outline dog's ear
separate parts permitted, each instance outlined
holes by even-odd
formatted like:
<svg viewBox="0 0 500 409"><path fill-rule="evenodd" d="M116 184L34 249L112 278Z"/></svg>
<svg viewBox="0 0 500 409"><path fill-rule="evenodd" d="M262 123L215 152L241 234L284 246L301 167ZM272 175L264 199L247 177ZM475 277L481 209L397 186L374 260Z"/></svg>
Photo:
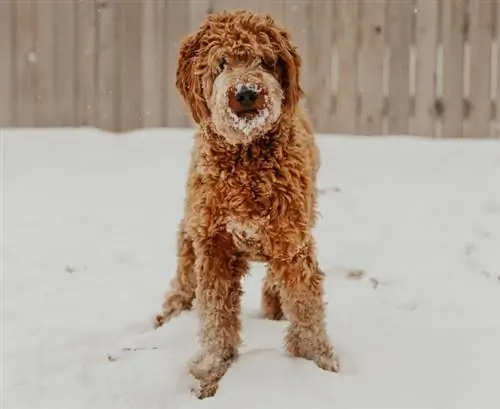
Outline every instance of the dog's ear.
<svg viewBox="0 0 500 409"><path fill-rule="evenodd" d="M292 115L304 93L300 85L301 63L301 58L296 48L292 42L290 33L287 30L279 29L279 46L278 63L280 71L281 81L281 85L283 89L285 99L284 110Z"/></svg>
<svg viewBox="0 0 500 409"><path fill-rule="evenodd" d="M185 38L181 45L180 50L176 75L176 86L189 107L194 120L198 124L205 118L209 116L209 110L204 98L202 80L202 73L197 70L197 61L199 55L203 33L200 29L197 34L192 34Z"/></svg>

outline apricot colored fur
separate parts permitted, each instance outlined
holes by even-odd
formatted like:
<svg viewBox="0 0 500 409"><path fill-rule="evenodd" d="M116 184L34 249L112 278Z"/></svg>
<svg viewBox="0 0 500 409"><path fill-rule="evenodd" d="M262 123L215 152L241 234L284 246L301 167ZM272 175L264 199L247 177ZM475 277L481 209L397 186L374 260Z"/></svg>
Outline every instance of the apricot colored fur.
<svg viewBox="0 0 500 409"><path fill-rule="evenodd" d="M311 232L316 220L316 176L319 166L319 156L312 126L305 112L298 106L302 93L300 86L300 57L292 44L290 35L267 15L238 11L209 15L196 34L189 36L182 44L177 74L177 86L186 102L197 125L187 183L184 216L179 226L177 273L165 298L162 311L155 320L158 327L195 304L200 318L200 350L189 366L191 373L200 383L195 392L200 399L216 394L220 379L237 357L241 331L240 308L242 290L241 279L249 271L249 262L258 261L267 263L267 274L263 284L261 305L263 316L275 320L285 318L290 322L285 341L286 350L292 355L312 360L321 368L330 371L339 371L338 358L326 332L323 293L324 275L318 265L315 242ZM230 59L238 55L243 76L246 66L258 73L264 69L252 65L255 58L269 58L271 65L270 70L280 88L283 98L279 119L264 132L243 143L230 142L229 135L218 134L209 102L215 79L218 74L218 59L222 55Z"/></svg>

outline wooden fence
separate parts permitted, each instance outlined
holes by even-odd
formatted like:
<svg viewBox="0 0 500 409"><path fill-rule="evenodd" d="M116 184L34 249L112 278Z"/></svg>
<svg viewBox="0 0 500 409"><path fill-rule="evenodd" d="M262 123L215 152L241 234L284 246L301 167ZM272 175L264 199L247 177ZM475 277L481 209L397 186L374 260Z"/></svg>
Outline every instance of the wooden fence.
<svg viewBox="0 0 500 409"><path fill-rule="evenodd" d="M246 8L269 12L280 22L289 27L304 59L303 84L307 94L307 103L319 132L373 135L380 134L408 134L439 137L500 137L500 65L499 61L500 5L488 0L0 0L0 126L92 126L111 131L126 131L144 127L191 126L191 121L174 85L177 55L182 38L197 27L206 13L226 9Z"/></svg>

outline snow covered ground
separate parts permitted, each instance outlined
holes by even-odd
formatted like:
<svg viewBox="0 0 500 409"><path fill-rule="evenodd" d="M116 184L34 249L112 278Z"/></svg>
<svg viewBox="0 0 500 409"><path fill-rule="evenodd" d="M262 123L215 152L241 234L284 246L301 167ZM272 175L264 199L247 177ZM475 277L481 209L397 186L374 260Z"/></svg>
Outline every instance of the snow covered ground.
<svg viewBox="0 0 500 409"><path fill-rule="evenodd" d="M175 269L175 230L181 214L191 131L182 130L156 130L117 135L91 130L2 130L3 251L2 272L2 354L3 409L103 409L278 408L351 409L430 409L499 409L500 400L500 141L432 141L406 137L380 138L320 136L323 167L319 178L321 219L316 230L320 262L327 274L328 330L340 354L342 370L338 375L321 371L312 362L290 358L283 352L282 343L286 322L270 322L258 318L262 269L257 264L244 284L244 341L241 358L225 375L215 398L199 401L190 394L185 364L197 348L197 320L194 313L186 313L155 332L150 324Z"/></svg>

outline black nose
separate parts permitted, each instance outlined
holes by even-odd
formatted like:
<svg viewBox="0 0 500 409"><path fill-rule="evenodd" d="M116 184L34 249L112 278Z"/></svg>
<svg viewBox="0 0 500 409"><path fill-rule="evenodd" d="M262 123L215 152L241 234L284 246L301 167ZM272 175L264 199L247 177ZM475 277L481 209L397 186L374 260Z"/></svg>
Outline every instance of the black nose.
<svg viewBox="0 0 500 409"><path fill-rule="evenodd" d="M245 107L247 107L253 105L255 101L256 101L258 97L258 93L254 90L244 85L237 91L236 95L236 99L239 104Z"/></svg>

